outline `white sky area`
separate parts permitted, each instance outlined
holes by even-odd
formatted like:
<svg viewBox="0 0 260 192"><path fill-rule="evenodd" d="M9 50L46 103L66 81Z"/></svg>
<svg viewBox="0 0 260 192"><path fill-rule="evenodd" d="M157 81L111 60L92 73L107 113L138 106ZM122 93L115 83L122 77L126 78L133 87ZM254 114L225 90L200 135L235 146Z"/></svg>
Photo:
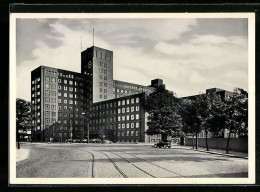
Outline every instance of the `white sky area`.
<svg viewBox="0 0 260 192"><path fill-rule="evenodd" d="M17 61L17 97L30 101L30 81L31 71L41 65L73 71L80 72L81 58L80 54L81 50L81 35L82 37L82 46L83 50L93 45L92 29L95 28L95 46L114 51L114 79L144 85L150 85L150 80L158 78L163 79L167 89L175 92L178 97L188 96L198 94L205 91L209 88L219 88L231 91L236 87L238 87L248 90L248 24L247 19L219 19L215 18L207 19L173 19L168 19L17 19L16 41Z"/></svg>

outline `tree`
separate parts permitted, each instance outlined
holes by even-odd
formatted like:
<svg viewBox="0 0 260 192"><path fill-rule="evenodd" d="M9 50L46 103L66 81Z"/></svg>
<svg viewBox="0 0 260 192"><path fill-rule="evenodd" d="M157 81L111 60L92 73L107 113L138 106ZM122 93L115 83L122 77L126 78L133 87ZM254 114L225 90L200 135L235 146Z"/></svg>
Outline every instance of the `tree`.
<svg viewBox="0 0 260 192"><path fill-rule="evenodd" d="M175 131L179 128L180 124L180 115L178 114L179 104L179 98L175 97L173 93L166 90L163 86L159 86L154 92L147 96L146 97L143 106L145 110L145 111L149 113L148 120L148 128L146 132L149 135L153 135L160 134L162 138L162 142L163 141L167 140L167 137L173 135Z"/></svg>
<svg viewBox="0 0 260 192"><path fill-rule="evenodd" d="M182 119L182 123L183 127L182 130L186 133L191 133L193 136L194 139L194 133L196 137L196 149L198 149L198 133L201 132L202 128L202 120L200 116L198 108L197 101L193 99L183 99L181 107L180 112ZM194 147L194 142L193 144L193 149Z"/></svg>
<svg viewBox="0 0 260 192"><path fill-rule="evenodd" d="M31 130L34 128L35 128L35 126L32 122L31 107L31 103L26 101L22 99L17 98L19 99L16 99L16 129L17 137L16 137L18 144L18 149L20 149L20 136L19 131L22 130L24 131Z"/></svg>
<svg viewBox="0 0 260 192"><path fill-rule="evenodd" d="M229 145L230 137L231 133L234 133L247 132L248 122L248 93L244 90L240 88L235 88L234 91L233 96L226 100L225 103L225 111L224 109L225 121L226 129L229 131L226 149L226 153L229 153Z"/></svg>
<svg viewBox="0 0 260 192"><path fill-rule="evenodd" d="M196 107L198 111L198 114L202 122L201 125L201 130L202 128L205 132L206 145L207 151L209 151L208 140L208 133L213 131L214 132L218 129L215 125L221 126L218 128L223 128L223 125L220 125L219 119L220 121L222 117L223 107L223 102L220 96L220 95L215 92L207 92L209 93L199 95L195 97Z"/></svg>

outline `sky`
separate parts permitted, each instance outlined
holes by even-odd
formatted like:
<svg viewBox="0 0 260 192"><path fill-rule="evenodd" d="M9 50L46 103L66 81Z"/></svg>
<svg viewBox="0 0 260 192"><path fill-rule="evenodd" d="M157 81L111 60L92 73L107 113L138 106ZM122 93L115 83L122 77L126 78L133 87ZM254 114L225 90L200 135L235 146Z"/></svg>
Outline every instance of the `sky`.
<svg viewBox="0 0 260 192"><path fill-rule="evenodd" d="M142 19L138 18L129 19L125 18L93 19L16 19L16 97L30 101L30 72L41 65L73 71L80 72L80 61L81 45L83 50L93 45L93 28L95 28L95 35L94 42L95 46L113 51L114 58L113 62L114 66L114 79L144 85L150 85L151 80L158 78L163 79L167 89L175 92L178 97L190 96L204 92L209 88L219 88L231 91L236 87L238 87L248 90L248 23L247 19L241 18L202 18L198 19L194 18L165 18L161 19L151 18Z"/></svg>

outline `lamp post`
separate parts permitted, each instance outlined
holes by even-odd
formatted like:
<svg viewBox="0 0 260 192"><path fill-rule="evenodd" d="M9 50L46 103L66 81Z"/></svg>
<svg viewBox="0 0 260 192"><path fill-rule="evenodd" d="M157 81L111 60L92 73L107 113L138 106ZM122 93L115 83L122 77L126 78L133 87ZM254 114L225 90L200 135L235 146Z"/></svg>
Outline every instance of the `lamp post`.
<svg viewBox="0 0 260 192"><path fill-rule="evenodd" d="M87 142L89 145L89 126L87 122L87 130L88 128L87 137ZM84 112L80 113L84 116L83 124L84 130L85 128L85 117L86 113Z"/></svg>

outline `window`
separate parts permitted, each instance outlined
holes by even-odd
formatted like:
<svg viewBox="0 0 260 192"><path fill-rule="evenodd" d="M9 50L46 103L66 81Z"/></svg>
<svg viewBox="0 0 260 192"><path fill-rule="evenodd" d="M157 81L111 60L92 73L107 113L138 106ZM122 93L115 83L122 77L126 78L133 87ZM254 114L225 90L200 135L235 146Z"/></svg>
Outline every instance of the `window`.
<svg viewBox="0 0 260 192"><path fill-rule="evenodd" d="M50 81L50 77L47 76L46 75L45 80L49 82Z"/></svg>
<svg viewBox="0 0 260 192"><path fill-rule="evenodd" d="M104 76L104 80L107 80L107 76Z"/></svg>
<svg viewBox="0 0 260 192"><path fill-rule="evenodd" d="M38 97L37 102L40 102L40 98L39 99Z"/></svg>
<svg viewBox="0 0 260 192"><path fill-rule="evenodd" d="M32 84L34 84L34 81L32 81Z"/></svg>
<svg viewBox="0 0 260 192"><path fill-rule="evenodd" d="M136 106L136 111L139 111L139 106Z"/></svg>
<svg viewBox="0 0 260 192"><path fill-rule="evenodd" d="M107 93L107 89L104 89L104 92Z"/></svg>
<svg viewBox="0 0 260 192"><path fill-rule="evenodd" d="M40 91L39 92L38 90L37 95L40 95Z"/></svg>
<svg viewBox="0 0 260 192"><path fill-rule="evenodd" d="M134 115L131 115L131 120L134 120Z"/></svg>
<svg viewBox="0 0 260 192"><path fill-rule="evenodd" d="M120 136L120 132L118 132L118 136Z"/></svg>
<svg viewBox="0 0 260 192"><path fill-rule="evenodd" d="M104 63L104 67L107 67L107 65L108 64Z"/></svg>
<svg viewBox="0 0 260 192"><path fill-rule="evenodd" d="M64 106L64 110L67 110L67 106Z"/></svg>
<svg viewBox="0 0 260 192"><path fill-rule="evenodd" d="M73 98L73 94L69 94L69 98Z"/></svg>
<svg viewBox="0 0 260 192"><path fill-rule="evenodd" d="M127 115L126 118L126 120L129 120L129 115Z"/></svg>
<svg viewBox="0 0 260 192"><path fill-rule="evenodd" d="M127 123L126 126L126 128L129 128L129 123Z"/></svg>
<svg viewBox="0 0 260 192"><path fill-rule="evenodd" d="M134 102L134 98L132 98L131 101L132 105Z"/></svg>
<svg viewBox="0 0 260 192"><path fill-rule="evenodd" d="M56 105L52 105L52 109L56 109Z"/></svg>
<svg viewBox="0 0 260 192"><path fill-rule="evenodd" d="M100 92L103 92L103 90L104 89L100 88Z"/></svg>
<svg viewBox="0 0 260 192"><path fill-rule="evenodd" d="M139 114L136 114L136 119L139 119Z"/></svg>
<svg viewBox="0 0 260 192"><path fill-rule="evenodd" d="M39 83L40 79L40 78L38 78L37 80Z"/></svg>
<svg viewBox="0 0 260 192"><path fill-rule="evenodd" d="M78 101L73 102L76 104L74 105L78 105Z"/></svg>
<svg viewBox="0 0 260 192"><path fill-rule="evenodd" d="M51 98L52 103L56 103L56 98Z"/></svg>
<svg viewBox="0 0 260 192"><path fill-rule="evenodd" d="M122 116L122 121L125 121L125 116Z"/></svg>
<svg viewBox="0 0 260 192"><path fill-rule="evenodd" d="M136 103L139 103L139 97L136 98Z"/></svg>
<svg viewBox="0 0 260 192"><path fill-rule="evenodd" d="M122 132L122 136L124 136L124 132Z"/></svg>
<svg viewBox="0 0 260 192"><path fill-rule="evenodd" d="M131 107L131 112L135 111L134 110L134 107Z"/></svg>
<svg viewBox="0 0 260 192"><path fill-rule="evenodd" d="M58 83L61 83L61 79L58 79Z"/></svg>
<svg viewBox="0 0 260 192"><path fill-rule="evenodd" d="M118 113L120 114L121 113L121 109L118 109Z"/></svg>
<svg viewBox="0 0 260 192"><path fill-rule="evenodd" d="M107 87L107 83L104 83L104 86Z"/></svg>
<svg viewBox="0 0 260 192"><path fill-rule="evenodd" d="M67 104L67 100L64 100L64 104Z"/></svg>
<svg viewBox="0 0 260 192"><path fill-rule="evenodd" d="M136 128L139 128L139 123L137 121L136 126Z"/></svg>
<svg viewBox="0 0 260 192"><path fill-rule="evenodd" d="M118 106L122 105L121 104L121 101L118 101Z"/></svg>
<svg viewBox="0 0 260 192"><path fill-rule="evenodd" d="M121 124L118 124L118 129L121 129Z"/></svg>
<svg viewBox="0 0 260 192"><path fill-rule="evenodd" d="M134 131L131 131L131 136L134 136Z"/></svg>
<svg viewBox="0 0 260 192"><path fill-rule="evenodd" d="M131 128L134 128L134 123L131 123Z"/></svg>
<svg viewBox="0 0 260 192"><path fill-rule="evenodd" d="M67 93L64 93L64 97L67 97Z"/></svg>
<svg viewBox="0 0 260 192"><path fill-rule="evenodd" d="M56 112L52 112L52 116L56 117L54 116L56 116Z"/></svg>
<svg viewBox="0 0 260 192"><path fill-rule="evenodd" d="M104 70L104 74L107 74L107 70Z"/></svg>
<svg viewBox="0 0 260 192"><path fill-rule="evenodd" d="M77 92L77 88L73 89L76 91L74 92Z"/></svg>
<svg viewBox="0 0 260 192"><path fill-rule="evenodd" d="M50 102L50 98L49 97L45 97L45 102Z"/></svg>
<svg viewBox="0 0 260 192"><path fill-rule="evenodd" d="M39 113L38 111L37 116L40 116L40 112Z"/></svg>
<svg viewBox="0 0 260 192"><path fill-rule="evenodd" d="M56 85L54 84L52 84L52 89L56 89Z"/></svg>
<svg viewBox="0 0 260 192"><path fill-rule="evenodd" d="M70 117L73 117L73 113L70 113Z"/></svg>
<svg viewBox="0 0 260 192"><path fill-rule="evenodd" d="M100 75L100 79L103 79L103 77L104 76Z"/></svg>
<svg viewBox="0 0 260 192"><path fill-rule="evenodd" d="M126 112L129 112L129 107L127 107L126 110Z"/></svg>
<svg viewBox="0 0 260 192"><path fill-rule="evenodd" d="M107 99L107 95L104 95L104 99Z"/></svg>
<svg viewBox="0 0 260 192"><path fill-rule="evenodd" d="M69 83L71 85L73 85L73 81L70 80Z"/></svg>
<svg viewBox="0 0 260 192"><path fill-rule="evenodd" d="M54 91L50 92L52 93L52 96L56 96L56 92Z"/></svg>
<svg viewBox="0 0 260 192"><path fill-rule="evenodd" d="M48 119L47 117L45 120L46 123L49 123L50 121L49 117Z"/></svg>
<svg viewBox="0 0 260 192"><path fill-rule="evenodd" d="M46 83L45 87L48 88L50 88L50 84Z"/></svg>
<svg viewBox="0 0 260 192"><path fill-rule="evenodd" d="M125 113L125 108L122 108L122 113Z"/></svg>
<svg viewBox="0 0 260 192"><path fill-rule="evenodd" d="M67 90L67 86L64 86L64 90Z"/></svg>
<svg viewBox="0 0 260 192"><path fill-rule="evenodd" d="M69 87L69 91L73 91L73 87Z"/></svg>
<svg viewBox="0 0 260 192"><path fill-rule="evenodd" d="M69 104L73 104L73 100L69 100Z"/></svg>
<svg viewBox="0 0 260 192"><path fill-rule="evenodd" d="M45 114L46 116L50 116L50 112L49 111L45 111Z"/></svg>
<svg viewBox="0 0 260 192"><path fill-rule="evenodd" d="M126 128L125 127L125 124L122 124L122 129Z"/></svg>
<svg viewBox="0 0 260 192"><path fill-rule="evenodd" d="M100 99L102 99L102 95L100 95Z"/></svg>
<svg viewBox="0 0 260 192"><path fill-rule="evenodd" d="M129 131L128 132L127 130L126 135L129 136Z"/></svg>
<svg viewBox="0 0 260 192"><path fill-rule="evenodd" d="M61 86L58 86L58 90L61 90Z"/></svg>
<svg viewBox="0 0 260 192"><path fill-rule="evenodd" d="M64 84L67 84L67 80L65 78L64 80Z"/></svg>
<svg viewBox="0 0 260 192"><path fill-rule="evenodd" d="M56 78L54 77L52 77L52 82L56 82Z"/></svg>
<svg viewBox="0 0 260 192"><path fill-rule="evenodd" d="M103 73L103 69L101 67L99 70L100 73Z"/></svg>
<svg viewBox="0 0 260 192"><path fill-rule="evenodd" d="M121 117L119 115L118 117L118 121L121 121Z"/></svg>

